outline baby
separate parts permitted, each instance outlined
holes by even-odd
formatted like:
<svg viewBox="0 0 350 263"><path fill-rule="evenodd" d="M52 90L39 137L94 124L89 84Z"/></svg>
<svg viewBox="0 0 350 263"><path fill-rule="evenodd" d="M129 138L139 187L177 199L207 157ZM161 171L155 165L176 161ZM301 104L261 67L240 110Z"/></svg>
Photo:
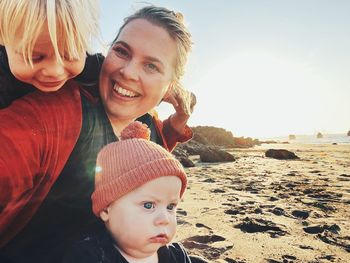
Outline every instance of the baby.
<svg viewBox="0 0 350 263"><path fill-rule="evenodd" d="M181 164L165 149L149 140L149 131L147 126L138 122L133 122L121 134L121 141L109 144L102 149L97 158L95 181L95 190L92 196L93 211L96 216L101 218L105 225L105 229L96 235L90 236L74 245L66 254L64 262L150 262L192 262L182 246L178 243L170 243L176 232L176 209L186 189L187 181L185 172ZM206 262L196 258L195 262Z"/></svg>

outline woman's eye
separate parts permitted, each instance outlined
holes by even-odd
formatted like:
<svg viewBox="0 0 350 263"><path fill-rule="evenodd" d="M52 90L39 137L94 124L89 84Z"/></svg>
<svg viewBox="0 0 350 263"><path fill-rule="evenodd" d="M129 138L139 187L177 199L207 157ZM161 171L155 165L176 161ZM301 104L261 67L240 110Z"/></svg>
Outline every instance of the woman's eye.
<svg viewBox="0 0 350 263"><path fill-rule="evenodd" d="M152 63L148 63L145 65L148 70L154 72L159 72L159 70L157 66Z"/></svg>
<svg viewBox="0 0 350 263"><path fill-rule="evenodd" d="M151 209L155 207L154 203L150 202L145 202L144 204L143 202L143 207L146 209Z"/></svg>
<svg viewBox="0 0 350 263"><path fill-rule="evenodd" d="M129 56L129 55L128 51L123 48L119 47L117 47L113 49L115 50L115 51L118 56L124 58L128 58Z"/></svg>
<svg viewBox="0 0 350 263"><path fill-rule="evenodd" d="M174 210L175 209L177 205L174 203L170 204L167 206L168 211L169 210Z"/></svg>

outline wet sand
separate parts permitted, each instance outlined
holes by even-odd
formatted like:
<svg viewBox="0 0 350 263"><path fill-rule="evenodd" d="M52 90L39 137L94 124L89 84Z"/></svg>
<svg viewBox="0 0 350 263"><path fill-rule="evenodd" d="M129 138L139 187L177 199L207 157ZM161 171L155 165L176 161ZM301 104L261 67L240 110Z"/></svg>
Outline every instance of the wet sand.
<svg viewBox="0 0 350 263"><path fill-rule="evenodd" d="M195 155L196 167L188 168L189 186L183 202L180 203L178 213L178 229L176 240L181 241L191 254L203 255L211 262L267 262L271 263L284 262L350 262L350 145L315 145L276 144L261 146L249 149L234 149L229 151L236 157L236 161L231 163L200 163ZM271 148L286 149L294 152L301 159L297 160L278 160L264 157L264 151Z"/></svg>

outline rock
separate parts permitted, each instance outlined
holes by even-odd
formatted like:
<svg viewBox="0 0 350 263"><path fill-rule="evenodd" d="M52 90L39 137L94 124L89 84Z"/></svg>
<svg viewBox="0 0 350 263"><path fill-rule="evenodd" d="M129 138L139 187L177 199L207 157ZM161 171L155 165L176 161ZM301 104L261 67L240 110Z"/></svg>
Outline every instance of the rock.
<svg viewBox="0 0 350 263"><path fill-rule="evenodd" d="M224 129L210 126L198 126L194 127L191 127L194 133L193 140L206 145L216 146L229 147L252 147L256 145L260 145L261 143L259 140L250 138L238 137L234 137L231 132Z"/></svg>
<svg viewBox="0 0 350 263"><path fill-rule="evenodd" d="M209 126L198 126L194 127L191 127L194 133L194 140L198 140L200 143L208 145L214 145L228 147L233 147L234 145L234 138L231 132L224 130L226 129Z"/></svg>
<svg viewBox="0 0 350 263"><path fill-rule="evenodd" d="M188 142L183 144L179 144L176 148L176 149L178 148L182 149L189 155L200 155L200 153L206 150L207 146L203 144L197 142L192 139L192 140Z"/></svg>
<svg viewBox="0 0 350 263"><path fill-rule="evenodd" d="M188 168L191 167L195 167L195 165L192 160L188 159L190 158L182 157L178 157L180 158L177 158L183 166L184 167Z"/></svg>
<svg viewBox="0 0 350 263"><path fill-rule="evenodd" d="M180 147L176 147L173 151L173 155L175 155L176 159L180 161L181 164L185 167L194 167L195 165L189 158L189 157L188 153L184 149Z"/></svg>
<svg viewBox="0 0 350 263"><path fill-rule="evenodd" d="M225 151L211 147L207 147L207 149L206 150L201 152L200 155L200 160L203 162L230 162L235 161L235 159L233 155Z"/></svg>
<svg viewBox="0 0 350 263"><path fill-rule="evenodd" d="M350 136L350 129L347 133L347 136Z"/></svg>
<svg viewBox="0 0 350 263"><path fill-rule="evenodd" d="M265 152L265 156L268 157L282 160L293 159L298 159L300 158L293 153L293 152L283 149L270 149Z"/></svg>
<svg viewBox="0 0 350 263"><path fill-rule="evenodd" d="M318 132L316 137L319 138L323 138L323 137L322 133Z"/></svg>
<svg viewBox="0 0 350 263"><path fill-rule="evenodd" d="M289 140L295 140L296 138L297 137L293 134L291 134L287 137L289 137Z"/></svg>

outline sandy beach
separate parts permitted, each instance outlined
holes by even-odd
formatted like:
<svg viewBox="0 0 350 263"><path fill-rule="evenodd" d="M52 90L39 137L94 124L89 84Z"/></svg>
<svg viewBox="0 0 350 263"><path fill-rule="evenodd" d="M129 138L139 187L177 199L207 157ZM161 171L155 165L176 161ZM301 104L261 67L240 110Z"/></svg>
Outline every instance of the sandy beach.
<svg viewBox="0 0 350 263"><path fill-rule="evenodd" d="M176 239L182 242L190 253L204 256L211 262L271 262L350 262L350 145L331 145L268 144L248 149L232 149L228 151L236 157L236 162L224 163L200 163L197 156L190 157L196 162L196 167L186 168L189 179L189 185L184 201L180 203L178 213L178 230ZM301 159L297 160L278 160L264 157L265 150L273 148L291 150Z"/></svg>

